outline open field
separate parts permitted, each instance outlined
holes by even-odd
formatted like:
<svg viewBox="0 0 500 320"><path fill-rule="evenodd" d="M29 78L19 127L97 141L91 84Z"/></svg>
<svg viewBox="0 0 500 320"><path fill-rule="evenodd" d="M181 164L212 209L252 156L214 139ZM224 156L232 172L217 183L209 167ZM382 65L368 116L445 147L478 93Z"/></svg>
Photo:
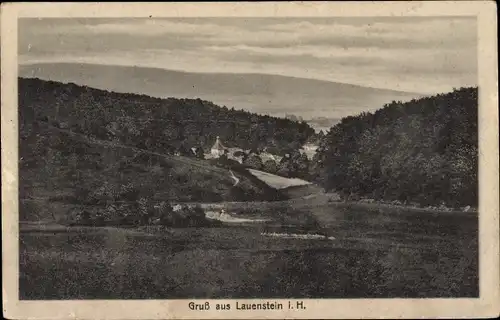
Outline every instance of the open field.
<svg viewBox="0 0 500 320"><path fill-rule="evenodd" d="M100 299L181 298L320 297L364 298L371 297L471 297L478 296L477 215L469 213L436 213L397 208L364 207L338 203L287 207L282 203L281 210L276 202L273 208L239 208L234 204L233 214L250 219L268 218L268 222L226 225L215 228L175 228L145 227L132 229L69 227L31 223L21 223L20 246L20 299ZM332 236L336 239L296 239L262 236L272 233L311 233Z"/></svg>
<svg viewBox="0 0 500 320"><path fill-rule="evenodd" d="M282 177L277 175L262 171L254 169L248 169L249 172L271 187L276 189L280 189L297 186L301 186L310 184L310 182L301 179L295 178L290 178Z"/></svg>

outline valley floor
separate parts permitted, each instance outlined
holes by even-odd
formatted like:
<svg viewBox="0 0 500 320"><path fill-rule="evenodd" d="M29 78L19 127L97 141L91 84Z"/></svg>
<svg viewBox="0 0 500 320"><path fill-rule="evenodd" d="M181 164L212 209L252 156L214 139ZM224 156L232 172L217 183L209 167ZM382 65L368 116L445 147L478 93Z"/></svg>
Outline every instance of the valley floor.
<svg viewBox="0 0 500 320"><path fill-rule="evenodd" d="M20 223L20 299L129 299L206 298L309 298L442 297L478 297L478 274L477 215L469 213L443 214L400 208L359 207L353 204L308 202L304 199L299 206L291 202L253 204L246 206L232 205L231 214L242 218L268 220L255 223L225 224L221 227L203 228L164 228L160 227L116 228L69 227L35 223ZM271 234L320 234L330 238L312 238L308 239L265 236Z"/></svg>

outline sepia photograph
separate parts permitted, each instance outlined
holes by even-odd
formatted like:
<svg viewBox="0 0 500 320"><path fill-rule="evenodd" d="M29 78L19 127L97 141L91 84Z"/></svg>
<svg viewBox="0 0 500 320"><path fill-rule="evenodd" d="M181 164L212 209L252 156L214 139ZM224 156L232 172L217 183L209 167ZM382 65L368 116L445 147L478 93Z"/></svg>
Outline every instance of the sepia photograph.
<svg viewBox="0 0 500 320"><path fill-rule="evenodd" d="M483 131L484 118L498 117L495 76L482 99L480 21L478 13L337 15L287 14L240 15L230 14L197 15L148 12L141 16L109 14L102 3L97 15L79 14L77 5L70 15L18 15L12 33L13 58L10 98L5 102L2 90L2 118L10 100L13 118L12 153L4 152L4 119L2 123L2 179L11 184L14 200L2 204L15 206L14 225L16 285L16 302L141 301L177 300L183 315L163 314L162 318L223 317L239 312L262 312L259 317L306 317L316 301L379 299L477 299L484 297L484 284L493 281L490 298L498 298L498 275L482 279L480 265L484 231L479 218L488 215L493 234L490 273L498 272L498 161L498 143L489 153L491 171L481 162L486 142L498 142L498 131ZM494 179L487 189L479 186L487 177ZM4 175L5 160L16 169ZM496 188L497 195L483 196ZM73 317L60 311L57 317ZM498 303L489 311L499 312ZM488 198L489 207L479 200ZM2 62L2 89L5 79ZM266 12L274 12L271 2Z"/></svg>

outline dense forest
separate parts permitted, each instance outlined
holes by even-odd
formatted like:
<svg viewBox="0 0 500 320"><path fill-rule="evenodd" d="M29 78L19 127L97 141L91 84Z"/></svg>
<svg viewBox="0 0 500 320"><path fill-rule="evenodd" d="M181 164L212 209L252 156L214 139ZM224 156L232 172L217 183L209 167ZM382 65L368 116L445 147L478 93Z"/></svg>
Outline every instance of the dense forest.
<svg viewBox="0 0 500 320"><path fill-rule="evenodd" d="M373 113L365 113L345 118L331 129L322 140L311 166L311 173L318 182L328 190L337 190L347 198L368 198L376 200L384 200L397 201L422 205L438 205L455 206L466 205L477 206L478 199L478 88L460 88L452 92L405 102L393 102Z"/></svg>
<svg viewBox="0 0 500 320"><path fill-rule="evenodd" d="M265 115L260 115L232 108L220 107L210 102L196 99L155 98L143 95L117 93L81 86L37 79L19 78L20 125L36 120L45 120L57 127L85 134L90 137L106 140L115 140L128 145L168 154L180 149L189 149L193 147L210 148L217 135L221 137L227 147L236 146L244 149L261 150L268 148L281 155L293 150L297 150L307 139L314 135L314 131L308 124Z"/></svg>

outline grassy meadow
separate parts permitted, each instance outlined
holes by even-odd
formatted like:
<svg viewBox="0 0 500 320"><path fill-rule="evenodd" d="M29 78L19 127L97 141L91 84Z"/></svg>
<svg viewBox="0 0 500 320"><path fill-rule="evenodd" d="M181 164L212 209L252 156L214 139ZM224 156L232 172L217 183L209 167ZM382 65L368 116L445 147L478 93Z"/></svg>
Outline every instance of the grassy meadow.
<svg viewBox="0 0 500 320"><path fill-rule="evenodd" d="M102 227L69 227L52 224L20 223L20 299L143 299L194 298L250 298L254 297L285 298L302 298L467 297L478 297L477 213L437 213L398 208L381 208L339 203L328 203L316 206L305 204L290 210L283 201L281 208L277 203L260 207L256 203L238 210L235 205L231 212L239 217L268 218L269 222L249 224L229 224L218 227L196 228L168 228L156 226L132 228ZM265 236L265 232L318 233L335 237L335 240L319 239L289 239Z"/></svg>

